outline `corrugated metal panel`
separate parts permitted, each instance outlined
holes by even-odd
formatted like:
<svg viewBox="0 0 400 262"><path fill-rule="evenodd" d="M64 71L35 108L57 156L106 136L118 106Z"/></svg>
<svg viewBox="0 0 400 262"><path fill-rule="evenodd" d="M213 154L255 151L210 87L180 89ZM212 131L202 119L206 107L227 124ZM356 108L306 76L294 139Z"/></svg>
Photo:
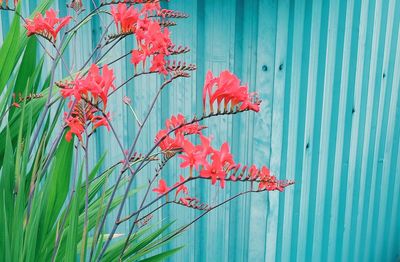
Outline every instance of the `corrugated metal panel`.
<svg viewBox="0 0 400 262"><path fill-rule="evenodd" d="M237 161L245 163L268 164L281 178L295 179L297 184L283 193L258 194L238 200L200 220L192 229L171 243L169 247L185 244L186 248L171 260L176 261L264 261L395 261L400 255L400 98L400 0L333 1L257 0L180 1L176 0L165 5L188 13L192 16L173 28L174 43L191 46L192 52L183 57L184 61L196 63L199 68L192 78L178 81L169 87L161 97L138 150L144 150L152 145L155 133L170 115L183 112L188 116L201 112L201 89L206 71L210 69L216 73L224 69L233 71L258 92L264 101L261 112L256 115L248 113L235 117L224 117L217 120L207 120L208 132L215 134L214 143L219 144L226 140L230 142ZM129 111L120 104L125 94L131 97L139 115L143 115L161 80L150 76L130 83L125 89L114 96L110 104L115 125L127 148L137 129ZM97 19L86 25L69 51L67 59L76 64L81 63L101 34L101 25L108 21ZM200 199L213 203L242 189L242 185L235 185L222 192L203 183L197 182L191 189ZM121 158L119 150L112 146L115 142L106 132L96 134L97 140L93 160L99 157L104 149L108 151L108 164ZM157 218L178 219L178 225L195 217L196 212L173 207L165 211ZM130 64L121 62L113 65L120 82L134 71ZM171 184L178 175L178 166L175 161L165 169L163 175ZM127 41L118 45L110 55L121 55L132 48L133 44ZM1 12L1 28L3 37L10 22L9 14ZM137 199L131 199L126 211L137 206ZM88 10L100 1L84 1ZM61 12L65 15L64 1L59 1ZM135 185L147 183L143 175ZM25 11L34 7L31 0ZM123 233L128 229L127 225L119 229Z"/></svg>

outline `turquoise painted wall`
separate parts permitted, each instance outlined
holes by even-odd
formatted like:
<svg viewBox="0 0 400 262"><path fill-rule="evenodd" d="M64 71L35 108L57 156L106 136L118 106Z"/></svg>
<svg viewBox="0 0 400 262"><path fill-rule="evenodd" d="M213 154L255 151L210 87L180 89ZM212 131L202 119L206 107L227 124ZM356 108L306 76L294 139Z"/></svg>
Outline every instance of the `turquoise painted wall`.
<svg viewBox="0 0 400 262"><path fill-rule="evenodd" d="M174 42L191 47L192 52L181 57L184 61L197 63L198 69L192 78L178 81L166 90L159 101L141 142L139 151L151 147L156 132L170 115L182 112L188 116L201 112L201 93L206 70L210 69L216 73L224 69L233 71L258 92L263 100L262 111L258 114L247 113L234 117L225 117L204 122L209 126L208 132L215 135L214 144L230 141L238 162L266 164L283 179L294 179L298 183L283 193L258 194L242 198L216 211L203 219L182 236L170 243L169 247L185 244L186 248L170 261L398 261L400 256L400 41L400 0L350 0L346 1L326 0L171 0L165 7L176 8L191 15L172 29ZM139 115L143 115L161 80L154 77L145 77L130 84L121 92L114 96L110 104L114 123L127 148L136 131L135 124L128 110L121 102L124 95L130 96ZM68 52L66 59L77 68L98 40L103 26L109 19L104 18L94 20L85 26ZM242 185L235 185L223 191L200 182L189 189L203 200L213 203L241 190ZM108 151L107 163L112 163L121 158L115 142L107 132L97 133L92 159L97 159L104 150ZM178 219L177 224L182 224L195 216L196 212L174 207L158 215L156 219ZM133 73L133 67L128 63L121 62L113 65L119 82ZM177 162L172 162L161 175L172 183L179 174ZM134 47L131 40L117 46L112 56L121 55ZM9 14L1 12L1 37L6 33L10 19ZM131 199L125 213L137 206L137 199ZM84 4L88 10L99 1L86 0ZM25 1L25 13L35 5L34 1ZM65 1L59 0L59 9L65 14ZM142 175L135 185L146 184L146 178ZM126 232L126 226L119 229L120 233ZM58 74L67 73L60 68Z"/></svg>

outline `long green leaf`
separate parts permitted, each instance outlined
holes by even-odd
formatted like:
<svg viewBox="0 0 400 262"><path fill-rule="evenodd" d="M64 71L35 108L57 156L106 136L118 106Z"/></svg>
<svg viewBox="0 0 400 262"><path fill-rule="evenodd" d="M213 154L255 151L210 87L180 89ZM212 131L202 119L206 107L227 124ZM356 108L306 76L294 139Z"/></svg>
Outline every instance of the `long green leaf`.
<svg viewBox="0 0 400 262"><path fill-rule="evenodd" d="M15 15L12 22L11 27L0 49L0 92L1 94L10 77L12 73L18 58L19 45L15 43L19 43L20 31L20 18L16 15ZM20 11L20 7L18 7L18 11Z"/></svg>

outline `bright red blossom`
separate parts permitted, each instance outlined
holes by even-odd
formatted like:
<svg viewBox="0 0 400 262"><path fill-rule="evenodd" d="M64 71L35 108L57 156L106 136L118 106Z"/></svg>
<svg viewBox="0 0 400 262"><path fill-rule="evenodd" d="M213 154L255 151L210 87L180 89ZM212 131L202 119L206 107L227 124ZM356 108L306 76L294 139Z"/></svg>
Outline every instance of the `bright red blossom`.
<svg viewBox="0 0 400 262"><path fill-rule="evenodd" d="M259 176L261 181L259 184L259 190L265 190L269 191L278 190L282 192L284 188L280 185L279 181L277 181L275 176L271 176L270 171L267 167L263 166L260 171Z"/></svg>
<svg viewBox="0 0 400 262"><path fill-rule="evenodd" d="M177 128L174 132L175 132L175 134L181 133L186 135L193 134L200 134L201 130L205 128L205 126L200 126L197 121L197 123L183 125L187 122L185 118L182 114L177 114L179 115L173 116L169 119L166 120L165 125L168 130L171 130ZM179 128L178 129L179 126L183 126Z"/></svg>
<svg viewBox="0 0 400 262"><path fill-rule="evenodd" d="M132 6L128 7L125 3L120 3L116 6L111 6L111 12L119 34L126 34L131 33L135 35L138 48L133 50L131 60L135 67L143 61L143 65L148 57L152 57L150 71L166 75L168 73L165 67L166 61L165 56L170 54L169 49L172 45L168 28L162 28L160 25L158 20L148 16L161 9L160 3L145 3L140 11Z"/></svg>
<svg viewBox="0 0 400 262"><path fill-rule="evenodd" d="M50 9L46 11L44 18L41 13L37 13L33 19L26 19L25 27L27 30L27 35L29 36L35 34L41 35L45 38L54 43L60 30L70 22L71 16L69 16L62 18L57 18L57 13L54 9Z"/></svg>
<svg viewBox="0 0 400 262"><path fill-rule="evenodd" d="M197 123L185 125L186 121L185 117L179 113L177 116L173 116L165 122L166 128L159 131L156 136L155 143L161 141L159 145L160 149L164 152L178 150L182 150L185 140L184 136L192 134L200 134L201 130L205 128L204 126L201 126ZM176 128L178 129L173 132L175 136L167 135L171 130ZM179 126L183 125L180 129Z"/></svg>
<svg viewBox="0 0 400 262"><path fill-rule="evenodd" d="M180 180L175 185L174 183L174 187L179 186L177 185L182 184L176 189L175 197L176 196L182 191L185 194L187 195L188 193L188 189L185 184L183 184L186 180L181 174L180 176Z"/></svg>
<svg viewBox="0 0 400 262"><path fill-rule="evenodd" d="M178 151L181 150L184 139L183 135L181 134L176 135L175 138L173 138L167 135L168 131L166 130L160 130L157 134L155 139L155 143L157 143L160 141L159 145L160 149L164 152L174 151Z"/></svg>
<svg viewBox="0 0 400 262"><path fill-rule="evenodd" d="M214 77L212 73L210 72L207 73L205 83L203 90L203 107L204 111L206 110L207 96L211 112L215 111L214 110L214 105L216 101L218 110L223 101L223 108L228 110L228 103L231 109L248 110L258 112L261 101L258 100L256 93L248 93L248 87L240 84L240 79L236 76L228 71L222 71L219 77Z"/></svg>
<svg viewBox="0 0 400 262"><path fill-rule="evenodd" d="M200 171L200 176L206 178L210 178L211 180L212 185L214 185L218 179L220 182L221 188L224 188L226 172L224 171L223 164L218 154L214 154L212 157L212 163L210 164L205 165L203 170Z"/></svg>
<svg viewBox="0 0 400 262"><path fill-rule="evenodd" d="M101 71L97 65L93 64L90 68L86 77L77 76L72 82L65 84L59 84L63 88L59 91L64 98L70 98L71 100L67 107L71 108L74 104L74 107L70 116L65 113L65 123L70 128L66 136L67 141L71 140L73 133L82 141L82 134L86 127L86 125L91 123L93 126L93 130L101 126L105 126L109 130L110 113L105 113L107 108L108 97L110 89L115 89L113 82L115 78L114 75L113 70L104 65ZM99 105L102 101L102 108L99 112Z"/></svg>
<svg viewBox="0 0 400 262"><path fill-rule="evenodd" d="M159 186L158 187L153 189L152 191L158 193L156 194L162 195L168 192L170 189L167 185L165 181L166 180L160 179L159 184Z"/></svg>
<svg viewBox="0 0 400 262"><path fill-rule="evenodd" d="M139 18L140 13L139 12L134 6L127 7L127 5L122 3L119 3L119 4L115 6L111 6L111 15L112 15L117 28L118 33L134 33L136 28L136 24Z"/></svg>
<svg viewBox="0 0 400 262"><path fill-rule="evenodd" d="M131 63L134 64L135 67L140 63L145 61L146 60L146 56L143 52L143 51L136 50L132 50Z"/></svg>
<svg viewBox="0 0 400 262"><path fill-rule="evenodd" d="M180 165L181 168L185 168L188 167L192 168L195 167L197 171L199 167L199 166L208 164L207 163L206 158L206 153L205 155L201 147L201 146L195 146L188 140L184 140L182 148L184 153L178 156L183 160Z"/></svg>
<svg viewBox="0 0 400 262"><path fill-rule="evenodd" d="M166 61L165 60L165 56L166 55L160 54L153 56L152 64L150 68L150 71L153 72L158 72L165 75L169 73L167 71L165 68Z"/></svg>

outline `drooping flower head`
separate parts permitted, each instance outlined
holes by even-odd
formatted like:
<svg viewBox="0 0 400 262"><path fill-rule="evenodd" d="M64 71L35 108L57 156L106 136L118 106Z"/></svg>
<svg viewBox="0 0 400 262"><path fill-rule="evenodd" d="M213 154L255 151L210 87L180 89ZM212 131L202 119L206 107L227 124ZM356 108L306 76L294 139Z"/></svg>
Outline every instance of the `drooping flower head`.
<svg viewBox="0 0 400 262"><path fill-rule="evenodd" d="M170 54L169 49L172 45L168 28L164 28L160 25L160 21L154 18L154 13L157 14L161 10L160 3L156 2L157 3L143 3L141 10L138 9L133 6L129 6L125 3L118 3L118 5L111 7L111 15L112 15L117 28L117 35L113 35L110 37L118 37L122 34L134 34L137 44L137 48L132 50L131 61L136 70L138 64L142 62L144 66L147 58L151 58L151 62L150 71L159 73L165 75L168 73L166 69L166 56Z"/></svg>
<svg viewBox="0 0 400 262"><path fill-rule="evenodd" d="M153 189L152 191L158 193L156 194L162 195L168 192L170 189L167 185L165 181L166 180L160 179L159 184L159 186L158 187Z"/></svg>
<svg viewBox="0 0 400 262"><path fill-rule="evenodd" d="M112 69L111 69L106 65L104 65L101 71L97 65L93 64L90 68L87 75L84 77L77 76L73 81L65 84L58 84L61 88L60 92L63 97L71 99L68 106L72 111L69 117L65 114L65 123L70 128L66 136L67 141L71 140L73 133L77 136L80 141L82 141L82 134L89 123L93 125L92 131L101 126L105 126L109 130L110 113L106 112L107 108L108 97L110 89L115 89L114 83L115 77ZM102 102L101 109L99 107Z"/></svg>
<svg viewBox="0 0 400 262"><path fill-rule="evenodd" d="M182 192L187 195L188 193L188 189L184 183L187 180L181 175L180 174L180 178L179 182L175 183L174 186L174 187L178 186L176 190L175 196L176 196L181 192ZM177 185L182 184L179 186Z"/></svg>
<svg viewBox="0 0 400 262"><path fill-rule="evenodd" d="M48 40L53 43L56 43L57 36L60 30L70 22L71 16L60 18L57 17L57 13L54 9L50 9L46 11L45 16L39 13L35 15L33 19L26 19L25 27L27 30L27 35L30 36L34 34L40 35Z"/></svg>
<svg viewBox="0 0 400 262"><path fill-rule="evenodd" d="M219 111L221 103L223 105L223 109L227 110L229 104L231 110L241 110L239 111L251 110L257 112L259 111L259 106L261 102L257 97L257 93L249 93L247 86L240 84L240 79L236 76L228 71L223 71L217 78L210 72L207 73L205 83L203 90L203 110L206 111L206 105L208 101L211 112L214 112L214 107L216 102Z"/></svg>
<svg viewBox="0 0 400 262"><path fill-rule="evenodd" d="M113 17L118 33L126 34L129 33L134 33L136 28L136 24L139 18L140 13L139 12L134 6L127 7L127 5L123 3L120 3L115 6L111 6L111 14Z"/></svg>

